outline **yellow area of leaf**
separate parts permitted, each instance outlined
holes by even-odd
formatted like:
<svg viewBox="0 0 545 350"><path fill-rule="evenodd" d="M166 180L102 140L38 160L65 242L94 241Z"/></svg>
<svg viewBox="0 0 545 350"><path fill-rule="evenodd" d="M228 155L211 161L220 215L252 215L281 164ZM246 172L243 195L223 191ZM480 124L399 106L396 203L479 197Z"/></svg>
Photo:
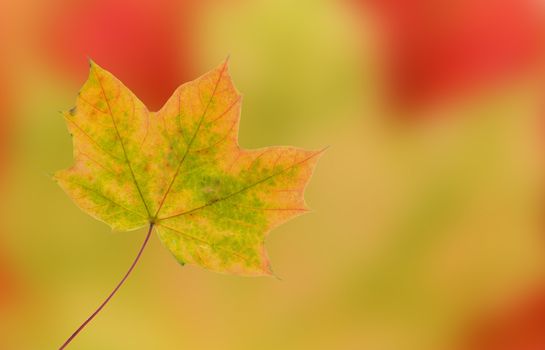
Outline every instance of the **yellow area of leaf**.
<svg viewBox="0 0 545 350"><path fill-rule="evenodd" d="M264 236L274 227L306 211L303 193L321 151L309 151L292 147L272 147L255 150L246 150L239 147L238 142L241 96L234 86L225 63L197 79L180 86L159 112L150 112L142 102L113 75L92 62L89 77L78 95L76 106L63 114L73 138L74 152L74 163L70 168L55 173L55 179L81 209L117 230L131 230L152 224L162 242L182 264L188 263L200 265L210 270L248 275L270 275L271 270L264 246Z"/></svg>

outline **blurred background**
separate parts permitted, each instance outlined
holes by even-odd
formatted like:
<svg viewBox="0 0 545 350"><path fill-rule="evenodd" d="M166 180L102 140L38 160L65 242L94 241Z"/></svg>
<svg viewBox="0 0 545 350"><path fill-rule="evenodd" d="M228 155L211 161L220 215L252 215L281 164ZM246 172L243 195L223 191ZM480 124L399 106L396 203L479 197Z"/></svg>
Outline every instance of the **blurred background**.
<svg viewBox="0 0 545 350"><path fill-rule="evenodd" d="M286 144L315 149L331 145L319 164L305 196L313 211L276 229L266 240L271 260L282 280L215 274L193 266L181 267L154 237L135 272L113 300L70 347L74 349L160 349L525 350L545 349L545 3L534 0L99 0L0 0L0 349L56 349L98 305L127 270L146 232L112 233L108 227L81 212L48 176L72 163L71 140L58 111L70 108L88 73L88 57L118 76L151 110L158 110L177 86L208 71L230 54L233 79L244 96L240 142L246 148Z"/></svg>

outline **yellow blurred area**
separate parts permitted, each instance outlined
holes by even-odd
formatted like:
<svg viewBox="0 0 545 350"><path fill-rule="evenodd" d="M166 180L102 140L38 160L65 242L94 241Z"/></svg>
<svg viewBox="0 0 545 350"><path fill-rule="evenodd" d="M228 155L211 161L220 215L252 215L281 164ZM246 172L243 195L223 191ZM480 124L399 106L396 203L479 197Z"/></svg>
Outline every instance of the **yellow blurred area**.
<svg viewBox="0 0 545 350"><path fill-rule="evenodd" d="M232 1L203 2L190 29L194 45L180 48L191 58L195 78L230 55L233 80L244 96L239 144L249 149L270 145L294 145L312 149L331 146L320 162L305 195L312 212L275 229L266 241L273 267L282 280L221 275L192 266L181 267L154 236L133 275L103 312L80 334L69 349L229 349L464 350L465 338L477 319L537 285L545 271L545 241L543 231L543 211L545 183L542 91L537 74L520 74L453 102L414 111L393 111L387 106L378 21L371 13L356 14L347 2L332 0L291 0ZM0 3L0 32L7 38L0 46L1 63L9 75L0 87L10 92L10 155L3 168L0 261L14 278L1 279L0 308L0 349L56 349L103 300L128 268L147 232L116 233L79 210L48 175L72 162L72 142L58 111L72 107L81 81L73 81L59 73L59 69L35 43L43 19L52 11L45 0ZM410 114L426 123L402 122ZM83 57L81 67L82 76L88 71ZM116 75L115 69L97 61Z"/></svg>

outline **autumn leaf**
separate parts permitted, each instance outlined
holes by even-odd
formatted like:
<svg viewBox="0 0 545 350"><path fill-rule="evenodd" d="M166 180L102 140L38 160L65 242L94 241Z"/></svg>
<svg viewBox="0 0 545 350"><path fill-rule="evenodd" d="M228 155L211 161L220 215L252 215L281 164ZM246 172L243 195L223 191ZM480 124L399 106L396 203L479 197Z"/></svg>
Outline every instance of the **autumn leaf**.
<svg viewBox="0 0 545 350"><path fill-rule="evenodd" d="M153 230L181 264L195 264L214 271L247 275L272 275L271 269L264 245L265 234L274 227L306 211L303 193L321 151L311 151L290 147L272 147L255 150L244 150L237 144L241 98L227 72L227 59L223 64L201 77L178 88L159 112L150 112L142 102L114 76L91 61L89 78L78 95L76 106L63 114L73 139L75 161L72 167L58 172L53 177L81 209L117 230L132 230L149 225L148 233L136 258L123 278L102 304L72 335L59 349L64 349L110 300L127 278L140 258Z"/></svg>
<svg viewBox="0 0 545 350"><path fill-rule="evenodd" d="M78 95L76 106L63 114L73 139L75 161L73 167L55 173L55 179L81 209L117 230L132 230L148 225L153 227L164 245L171 251L181 264L196 264L211 270L246 275L271 275L271 269L264 247L264 236L274 227L306 211L303 193L320 153L291 147L272 147L255 150L243 150L237 143L241 102L241 96L234 86L225 63L199 78L178 88L159 112L152 112L126 87L111 74L91 61L89 78Z"/></svg>
<svg viewBox="0 0 545 350"><path fill-rule="evenodd" d="M226 62L202 77L179 87L159 112L149 112L133 93L111 74L92 62L89 78L78 95L76 107L63 114L73 138L75 163L71 168L57 172L55 176L58 182L80 208L118 230L133 230L152 223L161 240L172 252L181 263L194 263L215 271L252 275L271 274L270 267L263 246L264 234L275 226L307 210L303 197L303 192L320 152L308 151L290 147L271 147L252 151L241 149L237 142L241 97L235 88L229 75Z"/></svg>

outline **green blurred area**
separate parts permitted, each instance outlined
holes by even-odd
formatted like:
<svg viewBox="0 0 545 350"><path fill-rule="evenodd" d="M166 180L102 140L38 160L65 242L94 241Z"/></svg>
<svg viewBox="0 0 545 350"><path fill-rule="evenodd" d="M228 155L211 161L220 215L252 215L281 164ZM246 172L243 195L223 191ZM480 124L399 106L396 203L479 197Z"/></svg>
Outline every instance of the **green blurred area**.
<svg viewBox="0 0 545 350"><path fill-rule="evenodd" d="M446 116L430 124L409 125L397 123L380 106L380 80L373 23L356 20L348 8L336 1L271 1L218 2L204 10L196 54L199 70L203 73L231 54L231 74L243 97L240 144L248 148L285 144L314 149L329 145L305 194L312 212L275 229L266 241L274 269L283 280L219 275L190 265L182 268L154 236L134 274L111 303L73 343L73 349L318 349L429 350L455 349L474 316L529 287L545 270L540 206L545 175L540 153L542 139L536 130L538 111L537 88L525 79L467 101L427 112ZM78 88L58 77L39 56L23 45L16 45L12 61L16 95L17 123L9 171L4 185L2 243L17 274L17 293L0 312L0 349L52 349L61 344L113 288L129 266L147 232L112 233L107 226L82 213L49 177L51 173L72 163L71 140L58 110L72 107Z"/></svg>

